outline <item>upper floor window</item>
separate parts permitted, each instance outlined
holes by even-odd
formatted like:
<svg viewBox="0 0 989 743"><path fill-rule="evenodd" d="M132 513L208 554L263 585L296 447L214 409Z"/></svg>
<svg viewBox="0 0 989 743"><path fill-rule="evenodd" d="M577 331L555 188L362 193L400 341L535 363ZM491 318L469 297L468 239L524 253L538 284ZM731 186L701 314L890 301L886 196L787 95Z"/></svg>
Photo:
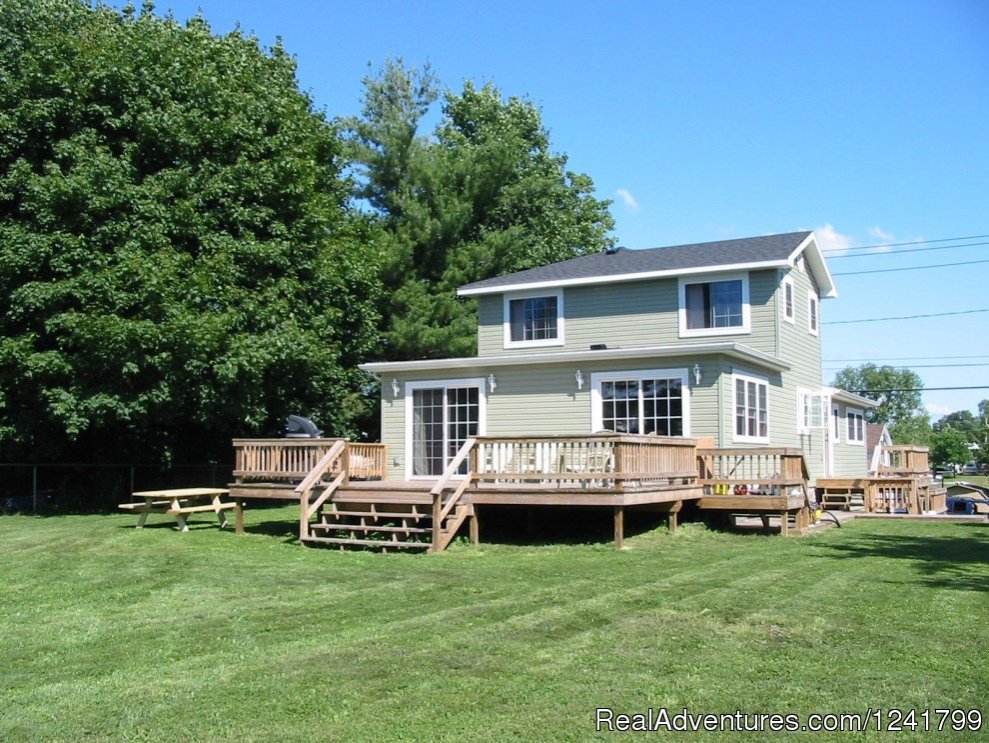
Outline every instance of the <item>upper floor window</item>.
<svg viewBox="0 0 989 743"><path fill-rule="evenodd" d="M851 408L846 409L847 433L847 440L849 444L864 444L865 440L865 435L864 414L862 410Z"/></svg>
<svg viewBox="0 0 989 743"><path fill-rule="evenodd" d="M808 330L813 335L819 335L819 300L816 293L810 292L808 296Z"/></svg>
<svg viewBox="0 0 989 743"><path fill-rule="evenodd" d="M680 336L736 334L749 332L749 295L748 276L728 276L716 281L700 281L680 280L679 326Z"/></svg>
<svg viewBox="0 0 989 743"><path fill-rule="evenodd" d="M792 279L785 279L782 286L783 298L783 309L784 319L791 323L795 323L795 305L794 284Z"/></svg>
<svg viewBox="0 0 989 743"><path fill-rule="evenodd" d="M506 348L516 347L560 345L563 343L563 292L505 296L505 314L504 327Z"/></svg>

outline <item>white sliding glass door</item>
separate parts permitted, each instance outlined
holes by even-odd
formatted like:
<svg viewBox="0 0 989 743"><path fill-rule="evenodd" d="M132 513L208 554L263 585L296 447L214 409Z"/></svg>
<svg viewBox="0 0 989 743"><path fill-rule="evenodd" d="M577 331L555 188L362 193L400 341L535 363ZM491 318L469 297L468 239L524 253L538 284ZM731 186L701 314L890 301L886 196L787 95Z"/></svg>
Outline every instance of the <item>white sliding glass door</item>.
<svg viewBox="0 0 989 743"><path fill-rule="evenodd" d="M483 379L471 380L452 380L448 382L416 382L406 384L406 450L407 454L406 477L439 477L467 439L483 432L485 401ZM466 462L463 469L466 474Z"/></svg>

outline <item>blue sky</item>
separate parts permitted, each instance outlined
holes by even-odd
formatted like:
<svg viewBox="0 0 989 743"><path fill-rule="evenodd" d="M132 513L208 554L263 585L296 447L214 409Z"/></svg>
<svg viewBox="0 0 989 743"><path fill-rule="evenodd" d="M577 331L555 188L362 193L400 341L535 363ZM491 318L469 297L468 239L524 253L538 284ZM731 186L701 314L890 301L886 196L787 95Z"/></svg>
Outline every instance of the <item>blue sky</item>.
<svg viewBox="0 0 989 743"><path fill-rule="evenodd" d="M416 67L428 61L446 86L458 89L464 79L494 83L503 94L528 97L540 106L555 150L568 154L570 168L590 174L601 198L612 198L618 244L637 249L814 228L825 250L989 234L989 4L983 0L776 2L427 2L334 3L288 0L276 3L198 0L160 4L182 21L200 9L217 33L239 24L268 46L278 36L297 59L300 84L331 117L359 111L362 77L392 56ZM989 308L989 262L932 269L835 277L840 297L822 304L825 384L846 359L913 366L929 387L989 386L989 313L858 324L829 322ZM833 274L989 259L988 238L910 246L939 247L980 242L987 244L899 254L905 247L863 257L830 253ZM975 407L989 390L925 391L924 402L934 415Z"/></svg>

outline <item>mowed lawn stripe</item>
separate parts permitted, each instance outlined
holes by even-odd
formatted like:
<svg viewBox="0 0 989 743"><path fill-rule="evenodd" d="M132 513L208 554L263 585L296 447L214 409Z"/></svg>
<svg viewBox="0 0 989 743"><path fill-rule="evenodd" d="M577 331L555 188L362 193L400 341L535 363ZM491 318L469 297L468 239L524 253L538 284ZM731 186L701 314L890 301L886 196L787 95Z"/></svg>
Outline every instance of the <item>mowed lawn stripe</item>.
<svg viewBox="0 0 989 743"><path fill-rule="evenodd" d="M98 738L116 740L444 740L463 739L584 740L591 735L594 708L603 704L631 712L662 706L697 711L853 711L871 704L979 705L989 684L984 659L989 572L985 561L986 531L958 525L862 521L803 538L726 534L691 523L672 535L664 527L629 538L630 550L616 551L609 544L456 546L441 555L382 555L301 548L290 539L296 509L248 511L248 527L267 530L241 537L205 525L182 535L166 526L134 531L132 516L0 519L0 541L12 536L18 548L0 552L0 617L7 631L0 638L0 737L6 740Z"/></svg>

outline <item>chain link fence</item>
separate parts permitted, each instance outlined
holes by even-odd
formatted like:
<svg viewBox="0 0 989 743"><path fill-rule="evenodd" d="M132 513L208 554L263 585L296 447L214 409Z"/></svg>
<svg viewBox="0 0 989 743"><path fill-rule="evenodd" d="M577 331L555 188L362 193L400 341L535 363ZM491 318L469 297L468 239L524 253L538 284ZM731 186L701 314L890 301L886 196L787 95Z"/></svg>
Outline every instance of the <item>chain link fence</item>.
<svg viewBox="0 0 989 743"><path fill-rule="evenodd" d="M166 467L155 465L64 463L0 463L0 513L31 513L36 514L61 513L111 512L116 509L117 504L132 500L131 493L144 490L189 487L225 487L232 479L232 466L213 464L181 465Z"/></svg>

